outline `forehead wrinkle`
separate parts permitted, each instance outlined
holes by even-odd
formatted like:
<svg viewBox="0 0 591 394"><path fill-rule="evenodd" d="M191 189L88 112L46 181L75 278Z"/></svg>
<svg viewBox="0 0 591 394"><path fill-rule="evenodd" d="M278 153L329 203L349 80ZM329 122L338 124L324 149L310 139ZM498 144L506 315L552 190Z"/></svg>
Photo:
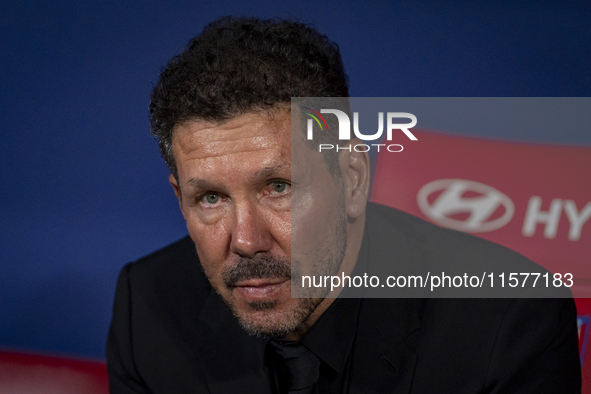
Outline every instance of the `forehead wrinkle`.
<svg viewBox="0 0 591 394"><path fill-rule="evenodd" d="M221 189L226 187L224 182L219 182L220 177L224 179L229 179L228 176L232 177L236 176L249 182L256 181L275 175L282 170L281 176L286 176L285 169L288 171L287 177L291 174L289 157L280 150L261 150L257 149L256 152L262 154L262 157L253 161L249 158L248 151L244 151L239 153L233 152L214 156L186 158L181 165L187 166L189 162L195 162L195 165L188 165L194 168L193 175L185 184L190 186ZM244 168L243 163L254 163L258 166L254 168L249 165ZM241 155L248 155L245 159L241 161ZM267 155L264 151L270 151Z"/></svg>
<svg viewBox="0 0 591 394"><path fill-rule="evenodd" d="M291 119L289 112L273 118L255 113L249 113L222 123L198 120L181 123L173 129L173 149L189 158L224 155L228 150L234 153L251 151L286 145L284 140L287 136L288 144L292 145L289 136L291 132Z"/></svg>
<svg viewBox="0 0 591 394"><path fill-rule="evenodd" d="M222 183L201 178L193 177L186 182L186 185L191 188L200 190L211 189L224 189L225 187ZM275 164L262 168L257 171L250 177L245 177L251 180L263 180L270 177L287 168L287 166L280 164Z"/></svg>
<svg viewBox="0 0 591 394"><path fill-rule="evenodd" d="M183 149L183 153L195 158L203 158L224 156L226 155L262 151L275 148L279 145L278 141L271 141L266 137L250 137L232 141L218 141L194 147L187 147ZM248 141L242 141L246 139Z"/></svg>
<svg viewBox="0 0 591 394"><path fill-rule="evenodd" d="M263 170L268 174L271 168L278 170L277 164L285 164L291 157L290 119L287 115L270 120L252 114L240 117L223 124L197 121L179 124L173 134L173 146L179 171L181 178L197 178L210 179L214 182L219 176L237 181L236 175L247 180L264 174L260 173L255 176L258 171Z"/></svg>
<svg viewBox="0 0 591 394"><path fill-rule="evenodd" d="M261 137L262 135L271 136L284 132L282 129L283 123L274 121L256 119L252 120L242 121L238 118L227 123L220 124L198 121L183 123L174 128L173 139L180 133L185 134L190 133L189 137L191 140L200 139L205 140L209 139L213 142L228 142ZM244 129L240 132L235 132L239 129Z"/></svg>
<svg viewBox="0 0 591 394"><path fill-rule="evenodd" d="M213 142L221 143L225 142L229 143L234 142L238 142L246 139L267 138L274 138L283 131L276 128L267 128L259 127L252 129L245 127L243 125L232 130L215 130L211 129L205 130L197 130L192 133L192 139L201 139L205 141L209 138ZM238 129L242 129L242 131L237 132Z"/></svg>
<svg viewBox="0 0 591 394"><path fill-rule="evenodd" d="M216 157L231 154L237 154L249 152L258 151L280 147L280 142L276 135L279 132L275 132L262 136L250 136L246 135L224 140L217 140L199 143L195 140L198 138L189 138L189 141L182 141L187 143L181 143L181 141L177 141L182 153L192 158L199 158Z"/></svg>

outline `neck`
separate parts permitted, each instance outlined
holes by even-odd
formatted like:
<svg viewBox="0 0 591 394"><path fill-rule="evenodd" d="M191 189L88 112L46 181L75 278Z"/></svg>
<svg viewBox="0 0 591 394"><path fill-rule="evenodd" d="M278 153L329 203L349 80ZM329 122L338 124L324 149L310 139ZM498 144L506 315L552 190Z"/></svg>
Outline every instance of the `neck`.
<svg viewBox="0 0 591 394"><path fill-rule="evenodd" d="M343 261L337 275L351 275L356 265L363 238L365 222L365 214L354 220L348 230L347 237L347 247ZM343 288L339 287L330 292L324 299L322 299L310 316L304 322L300 328L283 336L281 339L293 341L299 341L310 329L335 300L340 294Z"/></svg>

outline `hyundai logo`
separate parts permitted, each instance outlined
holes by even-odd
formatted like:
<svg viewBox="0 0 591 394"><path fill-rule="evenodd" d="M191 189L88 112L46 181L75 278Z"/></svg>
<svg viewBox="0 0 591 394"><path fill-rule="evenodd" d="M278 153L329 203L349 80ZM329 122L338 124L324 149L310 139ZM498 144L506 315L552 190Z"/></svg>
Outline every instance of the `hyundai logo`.
<svg viewBox="0 0 591 394"><path fill-rule="evenodd" d="M510 198L501 192L487 185L473 181L458 179L441 179L425 184L419 191L417 195L417 203L424 215L433 221L446 227L462 231L475 233L492 231L501 228L509 222L514 214L514 205Z"/></svg>

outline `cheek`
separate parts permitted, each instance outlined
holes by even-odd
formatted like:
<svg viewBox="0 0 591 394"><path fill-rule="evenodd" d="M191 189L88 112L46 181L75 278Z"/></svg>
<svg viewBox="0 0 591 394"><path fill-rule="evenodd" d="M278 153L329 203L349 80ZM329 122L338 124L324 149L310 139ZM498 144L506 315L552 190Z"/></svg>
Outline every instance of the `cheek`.
<svg viewBox="0 0 591 394"><path fill-rule="evenodd" d="M335 193L331 193L323 187L310 188L306 193L302 193L299 200L292 208L292 235L291 233L292 258L301 262L306 261L309 256L317 255L318 251L325 247L327 240L332 240L335 230L335 225L339 218L338 214L342 207L338 207L338 197Z"/></svg>
<svg viewBox="0 0 591 394"><path fill-rule="evenodd" d="M210 281L217 282L217 278L220 274L225 260L228 255L229 245L229 235L223 223L219 222L214 225L206 225L198 221L187 218L187 224L188 232L195 244L198 255L204 270Z"/></svg>
<svg viewBox="0 0 591 394"><path fill-rule="evenodd" d="M291 248L292 223L291 218L291 212L287 212L280 215L274 216L271 223L272 235L283 251L289 256Z"/></svg>
<svg viewBox="0 0 591 394"><path fill-rule="evenodd" d="M322 187L311 187L306 190L301 191L296 197L292 203L292 217L291 221L292 229L299 236L309 234L318 231L329 222L334 212L337 199Z"/></svg>
<svg viewBox="0 0 591 394"><path fill-rule="evenodd" d="M316 242L324 238L322 227L325 220L322 216L322 213L317 211L310 198L305 198L305 203L294 207L292 214L291 253L292 262L296 261L298 265L308 260L304 257L309 255L316 247ZM298 270L302 272L307 272L299 266Z"/></svg>

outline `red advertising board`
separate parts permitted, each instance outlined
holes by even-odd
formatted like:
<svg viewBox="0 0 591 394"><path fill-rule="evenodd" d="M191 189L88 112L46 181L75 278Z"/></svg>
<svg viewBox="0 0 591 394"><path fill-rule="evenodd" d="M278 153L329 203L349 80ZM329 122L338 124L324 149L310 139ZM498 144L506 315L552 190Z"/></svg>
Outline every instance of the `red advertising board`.
<svg viewBox="0 0 591 394"><path fill-rule="evenodd" d="M591 148L556 146L496 141L412 130L418 141L404 141L404 150L398 153L381 151L377 156L372 186L371 201L397 208L439 225L465 231L506 246L528 257L554 273L572 273L576 283L571 289L577 299L579 343L583 380L583 393L591 394L591 364L588 359L591 345L588 341L591 323Z"/></svg>
<svg viewBox="0 0 591 394"><path fill-rule="evenodd" d="M574 277L573 293L578 297L591 297L591 148L556 146L497 141L447 135L413 129L418 141L404 141L404 149L399 153L383 151L378 153L373 179L371 199L375 202L397 208L439 225L465 231L506 246L526 256L555 273L572 273Z"/></svg>

